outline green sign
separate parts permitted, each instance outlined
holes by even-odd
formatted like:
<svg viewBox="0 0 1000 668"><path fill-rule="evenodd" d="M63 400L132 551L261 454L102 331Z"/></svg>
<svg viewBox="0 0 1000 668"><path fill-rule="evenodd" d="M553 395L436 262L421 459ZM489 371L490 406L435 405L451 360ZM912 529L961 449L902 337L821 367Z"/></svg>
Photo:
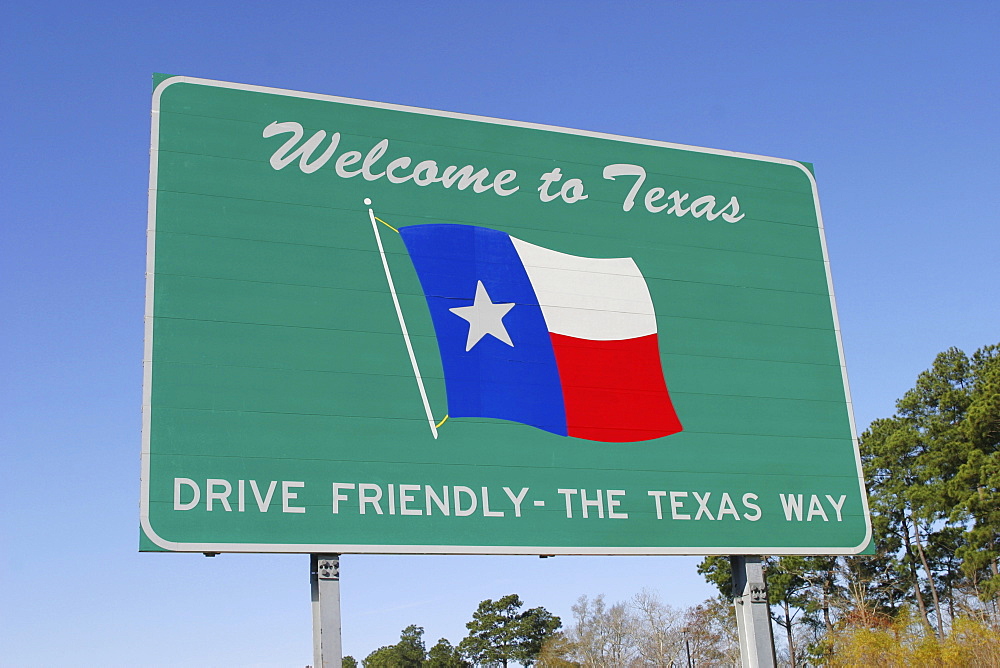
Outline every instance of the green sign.
<svg viewBox="0 0 1000 668"><path fill-rule="evenodd" d="M854 554L866 548L870 527L815 183L809 168L793 161L530 124L183 77L160 77L153 96L143 423L141 549L176 551L527 554Z"/></svg>

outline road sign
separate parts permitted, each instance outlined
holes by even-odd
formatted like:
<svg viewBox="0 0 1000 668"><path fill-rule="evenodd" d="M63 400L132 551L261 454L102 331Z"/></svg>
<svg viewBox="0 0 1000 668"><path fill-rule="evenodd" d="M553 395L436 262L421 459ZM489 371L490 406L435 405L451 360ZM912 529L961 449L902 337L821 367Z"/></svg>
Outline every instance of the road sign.
<svg viewBox="0 0 1000 668"><path fill-rule="evenodd" d="M184 77L158 77L153 98L143 419L141 549L215 552L586 554L851 554L865 549L870 529L816 188L810 167L794 161L517 122Z"/></svg>

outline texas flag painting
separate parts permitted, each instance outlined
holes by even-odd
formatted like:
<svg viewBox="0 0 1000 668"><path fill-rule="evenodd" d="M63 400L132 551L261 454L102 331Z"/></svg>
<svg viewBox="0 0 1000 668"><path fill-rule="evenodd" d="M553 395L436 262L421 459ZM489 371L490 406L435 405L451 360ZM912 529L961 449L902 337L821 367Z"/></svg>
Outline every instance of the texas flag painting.
<svg viewBox="0 0 1000 668"><path fill-rule="evenodd" d="M570 255L534 245L497 230L458 224L428 224L400 228L399 232L410 255L430 309L442 359L450 417L487 417L519 422L559 435L604 442L633 442L660 438L683 430L668 393L661 366L654 309L645 280L632 258L589 258Z"/></svg>

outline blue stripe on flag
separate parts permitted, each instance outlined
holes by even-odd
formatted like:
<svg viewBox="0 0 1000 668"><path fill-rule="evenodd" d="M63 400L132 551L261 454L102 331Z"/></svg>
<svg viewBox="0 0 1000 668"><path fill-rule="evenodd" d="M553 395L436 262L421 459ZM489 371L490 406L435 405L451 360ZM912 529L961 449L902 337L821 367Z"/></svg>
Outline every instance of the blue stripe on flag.
<svg viewBox="0 0 1000 668"><path fill-rule="evenodd" d="M438 340L446 382L449 416L454 417L485 417L516 421L564 436L567 430L562 391L551 340L534 291L509 235L489 228L449 224L431 224L403 227L399 231L412 260L428 303ZM485 336L466 352L470 324L448 309L472 305L479 280L483 283L492 303L516 303L502 321L513 343L513 348L490 334Z"/></svg>

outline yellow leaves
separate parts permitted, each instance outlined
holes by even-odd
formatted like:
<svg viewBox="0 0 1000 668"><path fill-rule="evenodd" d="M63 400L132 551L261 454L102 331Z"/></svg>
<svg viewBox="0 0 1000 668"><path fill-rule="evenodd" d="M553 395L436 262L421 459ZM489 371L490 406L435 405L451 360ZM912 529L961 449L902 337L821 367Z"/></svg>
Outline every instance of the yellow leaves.
<svg viewBox="0 0 1000 668"><path fill-rule="evenodd" d="M1000 666L1000 630L988 626L979 621L966 618L960 618L955 621L951 634L943 644L946 658L954 661L943 665L953 666L978 666L995 668Z"/></svg>
<svg viewBox="0 0 1000 668"><path fill-rule="evenodd" d="M912 617L905 615L888 627L848 627L837 634L832 655L826 665L840 668L876 666L880 668L908 668L912 666L943 668L1000 668L1000 631L978 620L967 618L956 619L948 636L940 640L921 626L913 623Z"/></svg>

